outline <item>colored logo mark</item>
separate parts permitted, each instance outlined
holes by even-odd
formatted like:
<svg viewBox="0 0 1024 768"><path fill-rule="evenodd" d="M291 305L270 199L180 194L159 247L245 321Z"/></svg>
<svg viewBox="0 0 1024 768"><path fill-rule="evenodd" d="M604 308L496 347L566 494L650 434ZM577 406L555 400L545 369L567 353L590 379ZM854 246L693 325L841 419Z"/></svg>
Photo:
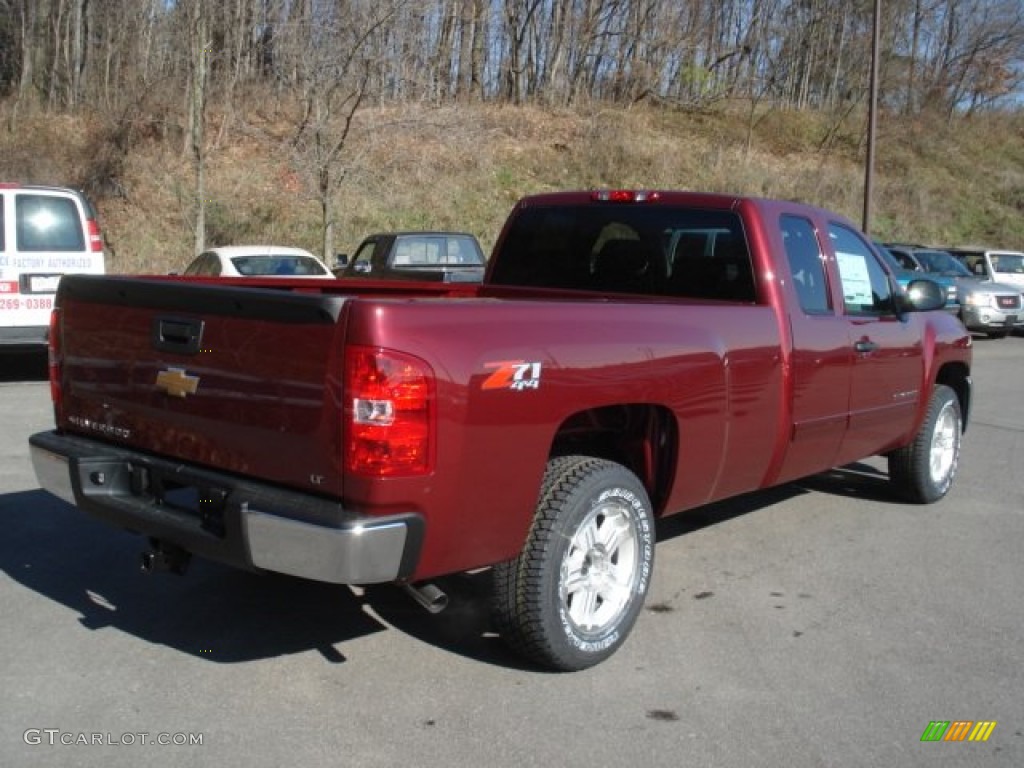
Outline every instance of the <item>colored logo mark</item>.
<svg viewBox="0 0 1024 768"><path fill-rule="evenodd" d="M514 360L485 363L485 368L492 368L496 370L482 383L482 389L488 390L499 389L509 389L517 391L528 389L538 390L541 378L542 363Z"/></svg>
<svg viewBox="0 0 1024 768"><path fill-rule="evenodd" d="M961 741L984 742L988 740L997 724L997 721L931 721L926 728L920 739L923 742L952 741L963 742Z"/></svg>

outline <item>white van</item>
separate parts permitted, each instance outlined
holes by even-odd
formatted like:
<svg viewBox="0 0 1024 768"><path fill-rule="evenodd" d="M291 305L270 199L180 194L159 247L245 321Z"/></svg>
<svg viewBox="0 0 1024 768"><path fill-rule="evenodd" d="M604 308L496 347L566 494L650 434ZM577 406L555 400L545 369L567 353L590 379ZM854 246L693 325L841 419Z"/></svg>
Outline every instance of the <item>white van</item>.
<svg viewBox="0 0 1024 768"><path fill-rule="evenodd" d="M0 182L0 347L38 345L45 343L58 282L63 273L84 273L103 274L105 267L103 244L94 209L82 194L72 189Z"/></svg>

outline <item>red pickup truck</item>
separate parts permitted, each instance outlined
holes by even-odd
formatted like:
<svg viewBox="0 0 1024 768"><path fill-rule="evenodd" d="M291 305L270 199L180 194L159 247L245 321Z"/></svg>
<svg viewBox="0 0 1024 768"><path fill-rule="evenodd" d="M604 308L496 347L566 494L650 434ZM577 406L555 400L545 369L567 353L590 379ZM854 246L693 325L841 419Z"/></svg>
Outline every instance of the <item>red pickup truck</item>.
<svg viewBox="0 0 1024 768"><path fill-rule="evenodd" d="M633 625L651 580L657 518L875 455L886 455L896 492L908 501L933 502L947 494L954 477L971 397L971 342L936 284L923 278L901 290L866 238L842 216L797 203L697 193L614 190L537 195L520 200L501 231L483 285L255 279L64 277L50 328L50 369L56 429L30 437L32 459L41 486L97 518L150 537L143 567L182 570L191 553L242 567L346 584L397 583L434 607L444 602L434 577L491 566L495 626L512 647L542 666L568 671L596 664L620 647Z"/></svg>

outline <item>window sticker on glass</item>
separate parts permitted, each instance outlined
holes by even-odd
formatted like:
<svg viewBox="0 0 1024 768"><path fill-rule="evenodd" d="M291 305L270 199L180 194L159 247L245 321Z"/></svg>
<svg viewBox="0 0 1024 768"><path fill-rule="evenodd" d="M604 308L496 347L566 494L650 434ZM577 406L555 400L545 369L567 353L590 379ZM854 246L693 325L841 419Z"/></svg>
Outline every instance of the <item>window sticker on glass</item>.
<svg viewBox="0 0 1024 768"><path fill-rule="evenodd" d="M873 302L871 282L865 256L852 253L836 251L836 257L842 283L845 304L872 306Z"/></svg>

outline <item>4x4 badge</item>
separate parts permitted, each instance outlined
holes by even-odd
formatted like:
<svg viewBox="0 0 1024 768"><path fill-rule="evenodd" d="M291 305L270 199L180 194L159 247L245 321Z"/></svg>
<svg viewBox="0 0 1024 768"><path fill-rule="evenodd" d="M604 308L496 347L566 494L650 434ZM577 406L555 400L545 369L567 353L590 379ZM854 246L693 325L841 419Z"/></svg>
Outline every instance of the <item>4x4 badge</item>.
<svg viewBox="0 0 1024 768"><path fill-rule="evenodd" d="M199 377L188 375L182 368L169 368L158 373L156 379L156 386L171 396L182 398L196 393L200 381Z"/></svg>
<svg viewBox="0 0 1024 768"><path fill-rule="evenodd" d="M518 360L485 363L483 367L496 369L483 382L481 388L485 390L506 389L521 391L528 389L538 390L541 379L542 363Z"/></svg>

